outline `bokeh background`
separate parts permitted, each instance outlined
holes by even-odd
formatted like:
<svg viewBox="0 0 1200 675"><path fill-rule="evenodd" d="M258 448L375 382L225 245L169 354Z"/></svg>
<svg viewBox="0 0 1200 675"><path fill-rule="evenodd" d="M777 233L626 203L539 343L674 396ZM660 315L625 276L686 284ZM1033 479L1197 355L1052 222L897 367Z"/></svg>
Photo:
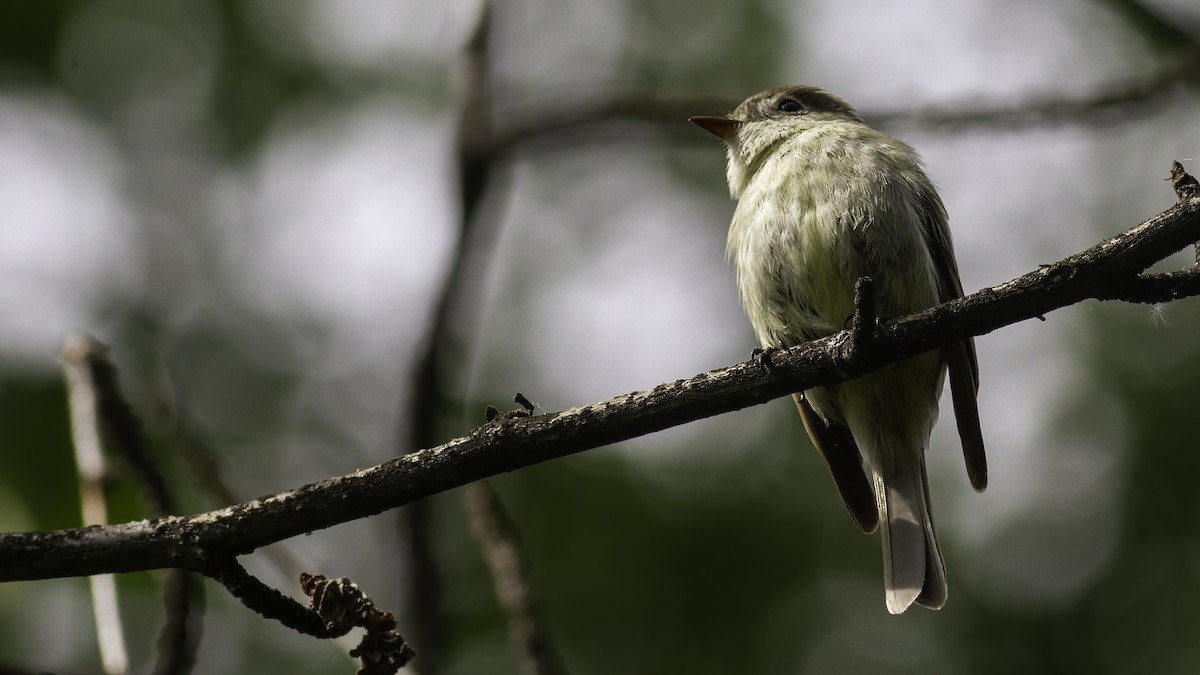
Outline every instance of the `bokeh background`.
<svg viewBox="0 0 1200 675"><path fill-rule="evenodd" d="M721 145L684 121L687 114L716 114L767 86L812 82L836 92L922 152L949 210L965 289L995 285L1130 227L1175 202L1166 177L1170 160L1200 157L1200 9L1190 0L959 1L706 0L495 0L483 70L467 68L464 48L481 12L479 2L394 0L40 1L0 8L0 531L76 527L80 509L57 351L68 334L84 330L107 343L186 512L225 505L185 457L202 447L232 494L240 500L355 470L409 450L421 434L445 441L481 422L485 404L508 406L516 390L557 411L746 359L753 344L722 255L730 202ZM857 534L786 399L518 472L491 481L520 529L557 646L571 673L1051 673L1196 672L1200 667L1200 498L1194 486L1200 463L1193 431L1200 373L1195 300L1164 307L1086 303L979 338L980 404L992 475L986 494L969 489L948 412L929 449L935 512L948 561L950 600L944 611L885 614L878 538ZM418 673L519 673L520 661L457 493L429 503L427 551L440 576L440 626L414 625L410 546L395 512L285 542L243 560L252 571L295 596L298 569L355 579L383 608L405 613ZM30 670L100 671L87 582L70 579L0 585L0 664ZM353 672L347 641L317 642L256 616L208 581L195 672ZM135 673L149 670L163 616L159 572L117 579ZM460 119L529 132L489 159L479 202L463 198ZM146 517L135 486L119 474L109 501L114 521Z"/></svg>

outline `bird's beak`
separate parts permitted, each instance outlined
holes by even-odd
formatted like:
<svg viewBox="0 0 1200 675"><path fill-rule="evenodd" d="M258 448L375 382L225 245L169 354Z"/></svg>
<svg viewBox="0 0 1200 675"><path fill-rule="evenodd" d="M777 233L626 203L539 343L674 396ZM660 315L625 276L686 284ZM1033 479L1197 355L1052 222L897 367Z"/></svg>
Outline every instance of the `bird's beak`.
<svg viewBox="0 0 1200 675"><path fill-rule="evenodd" d="M738 130L742 124L741 121L725 117L703 116L694 116L689 118L689 121L701 127L701 128L726 142L732 142L736 135Z"/></svg>

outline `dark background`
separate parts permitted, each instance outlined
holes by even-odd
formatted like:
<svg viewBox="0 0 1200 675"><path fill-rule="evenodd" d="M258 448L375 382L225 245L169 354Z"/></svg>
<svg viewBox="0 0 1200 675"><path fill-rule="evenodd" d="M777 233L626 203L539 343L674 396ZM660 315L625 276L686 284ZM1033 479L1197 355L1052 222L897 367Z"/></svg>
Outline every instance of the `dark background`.
<svg viewBox="0 0 1200 675"><path fill-rule="evenodd" d="M226 484L240 500L366 467L410 448L413 377L457 240L462 209L454 144L464 88L462 48L478 15L475 3L403 0L194 2L41 0L0 9L0 531L55 529L81 524L57 349L70 332L87 331L107 343L187 513L223 505L180 458L199 444L211 450ZM1200 156L1196 67L1200 13L1186 0L912 3L497 0L491 35L492 122L504 127L558 111L599 111L607 100L706 101L660 121L586 125L515 146L493 165L459 294L439 343L442 367L434 389L437 441L463 433L520 390L549 411L587 403L746 359L753 344L722 256L730 203L721 145L684 121L687 114L716 114L762 88L805 81L832 89L922 152L948 206L966 290L997 284L1125 229L1173 204L1168 163ZM950 601L943 611L885 614L878 539L856 533L788 402L781 401L503 476L493 482L522 531L551 627L571 673L1190 672L1200 669L1200 529L1194 425L1200 369L1195 300L1162 308L1089 302L980 338L981 413L991 461L991 488L979 496L968 487L948 411L929 449L935 512L949 566ZM489 577L454 493L433 500L433 552L443 580L446 645L437 659L439 673L518 672ZM279 544L243 561L267 581L295 595L298 569L355 579L386 610L411 606L394 513ZM100 671L86 581L71 579L0 585L0 663L33 669ZM254 615L209 581L196 672L352 672L347 642L317 642ZM120 576L121 607L136 672L148 670L162 614L158 573ZM117 480L109 505L114 522L146 517L132 482ZM1089 105L1129 91L1129 105Z"/></svg>

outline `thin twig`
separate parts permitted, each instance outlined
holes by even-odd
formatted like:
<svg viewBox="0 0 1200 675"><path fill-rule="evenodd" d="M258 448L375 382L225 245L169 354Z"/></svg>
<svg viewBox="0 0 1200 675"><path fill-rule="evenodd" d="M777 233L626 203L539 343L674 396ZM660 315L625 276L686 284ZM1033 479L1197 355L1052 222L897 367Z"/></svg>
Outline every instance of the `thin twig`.
<svg viewBox="0 0 1200 675"><path fill-rule="evenodd" d="M97 392L97 403L103 428L112 440L112 446L122 453L142 487L151 513L158 516L174 514L177 510L174 497L150 452L141 423L121 393L115 368L102 349L91 350L87 360ZM165 620L158 639L158 649L154 675L175 675L189 671L195 660L196 638L189 630L190 619L194 606L202 601L202 589L186 570L171 570L164 584L163 596Z"/></svg>
<svg viewBox="0 0 1200 675"><path fill-rule="evenodd" d="M565 675L567 670L554 644L534 587L531 582L530 565L522 548L517 530L496 493L488 481L480 481L464 487L464 498L468 508L472 529L480 543L489 567L498 599L507 616L512 639L522 650L527 658L526 670L537 675Z"/></svg>
<svg viewBox="0 0 1200 675"><path fill-rule="evenodd" d="M205 561L204 565L199 571L219 582L247 607L266 618L275 620L292 629L305 634L324 639L339 637L350 629L331 632L320 615L316 612L277 590L265 584L252 575L231 556L213 556Z"/></svg>
<svg viewBox="0 0 1200 675"><path fill-rule="evenodd" d="M591 449L865 374L877 368L1091 298L1120 297L1123 288L1140 285L1144 269L1200 239L1200 198L1180 203L1133 228L1084 251L1004 283L878 326L874 347L861 364L846 365L838 356L839 344L847 338L844 332L774 353L768 372L749 361L601 402L555 413L509 419L503 416L447 443L387 461L381 465L224 509L198 515L47 532L0 534L0 582L165 568L208 569L215 557L240 555L280 540L375 514L494 475ZM1184 295L1176 289L1164 289L1161 297L1139 296L1138 302L1166 302ZM1200 284L1192 284L1190 296L1200 293Z"/></svg>
<svg viewBox="0 0 1200 675"><path fill-rule="evenodd" d="M104 346L87 336L73 336L65 353L69 352L72 372L68 377L90 384L96 429L111 441L108 445L120 453L137 478L152 515L163 516L175 513L177 509L173 494L152 456L140 421L121 392L115 367L109 359ZM202 590L185 570L171 570L164 585L164 603L166 618L158 640L159 649L154 675L173 675L189 671L195 659L196 642L194 635L189 635L189 619L194 604L201 602Z"/></svg>
<svg viewBox="0 0 1200 675"><path fill-rule="evenodd" d="M62 352L62 361L67 385L73 443L79 479L83 524L88 525L103 525L108 522L104 485L107 476L100 430L101 406L93 364L95 355L104 348L87 336L73 335L66 340ZM96 575L89 579L99 649L103 670L110 675L122 675L128 671L129 662L122 621L120 617L115 581L112 575Z"/></svg>
<svg viewBox="0 0 1200 675"><path fill-rule="evenodd" d="M350 655L362 661L363 667L358 672L364 675L391 675L408 663L416 654L397 630L395 620L391 613L379 611L369 597L349 579L330 580L318 575L300 574L300 584L305 594L313 599L308 607L255 578L232 557L214 557L203 572L219 582L246 606L262 616L275 620L296 631L322 639L338 638L347 634L353 627L364 627L368 633Z"/></svg>

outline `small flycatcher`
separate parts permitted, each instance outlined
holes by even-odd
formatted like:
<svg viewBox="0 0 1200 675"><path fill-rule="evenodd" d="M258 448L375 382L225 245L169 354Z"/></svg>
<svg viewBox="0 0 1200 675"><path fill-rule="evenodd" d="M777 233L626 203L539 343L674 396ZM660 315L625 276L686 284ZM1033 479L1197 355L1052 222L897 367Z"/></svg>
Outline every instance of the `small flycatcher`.
<svg viewBox="0 0 1200 675"><path fill-rule="evenodd" d="M910 146L866 125L848 102L812 86L793 86L764 91L742 102L729 117L692 117L691 121L723 140L727 147L727 177L732 197L738 200L726 244L746 313L762 347L785 348L842 331L852 314L855 283L860 277L871 276L878 318L885 320L919 311L963 295L945 209L916 152ZM904 612L912 603L938 610L947 599L945 567L933 524L924 453L937 416L938 400L948 368L954 408L970 482L978 492L986 488L987 469L976 401L979 376L973 340L965 340L836 385L817 387L793 396L806 430L828 465L838 490L858 528L869 533L880 527L883 544L886 607L893 614Z"/></svg>

